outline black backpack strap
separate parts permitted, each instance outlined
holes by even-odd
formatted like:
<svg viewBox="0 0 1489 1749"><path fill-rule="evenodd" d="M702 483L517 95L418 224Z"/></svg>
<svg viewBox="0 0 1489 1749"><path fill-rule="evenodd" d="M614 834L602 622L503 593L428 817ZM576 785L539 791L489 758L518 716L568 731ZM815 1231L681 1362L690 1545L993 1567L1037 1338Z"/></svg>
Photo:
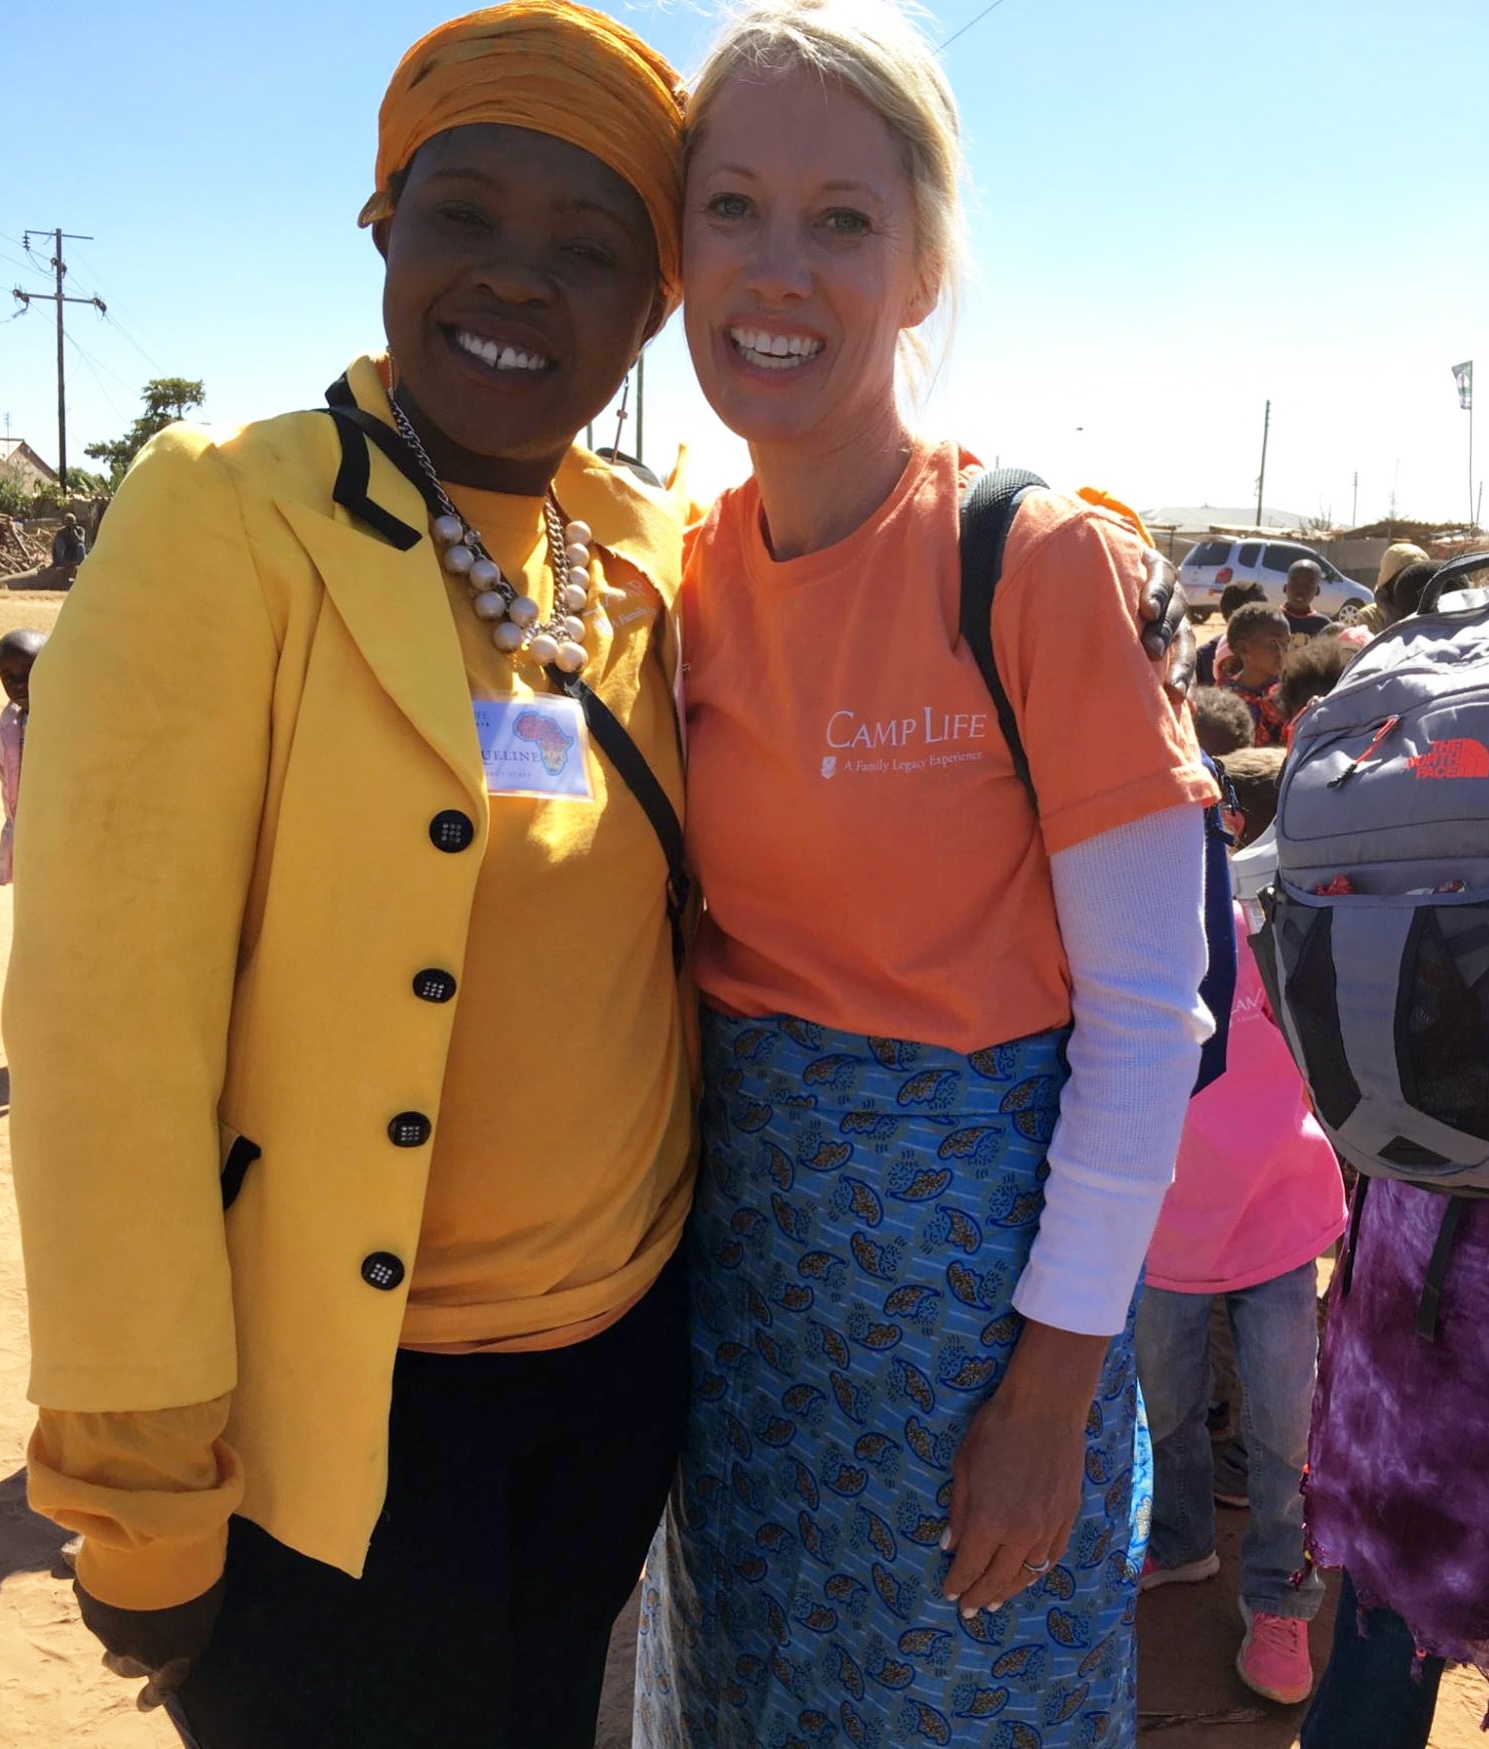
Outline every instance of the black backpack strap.
<svg viewBox="0 0 1489 1749"><path fill-rule="evenodd" d="M1344 1249L1340 1292L1342 1296L1348 1295L1352 1286L1355 1257L1366 1197L1371 1180L1363 1175L1358 1175L1350 1209L1348 1228ZM1274 1000L1272 1004L1274 1013L1282 1013L1281 1004Z"/></svg>
<svg viewBox="0 0 1489 1749"><path fill-rule="evenodd" d="M1038 475L1022 469L1000 469L980 475L963 497L961 508L961 573L960 632L977 663L991 697L1014 768L1037 818L1038 798L1012 706L997 667L992 641L992 611L1006 543L1019 504L1026 493L1047 485ZM1200 991L1216 1020L1215 1030L1204 1047L1194 1091L1200 1091L1225 1071L1230 1013L1238 973L1226 836L1218 806L1206 812L1205 875L1205 916L1207 967Z"/></svg>
<svg viewBox="0 0 1489 1749"><path fill-rule="evenodd" d="M1022 496L1031 489L1044 488L1047 482L1028 470L999 469L981 474L962 498L960 521L961 590L960 605L960 632L976 661L990 695L1016 773L1037 816L1038 800L1013 709L997 668L992 642L991 615L1009 531Z"/></svg>
<svg viewBox="0 0 1489 1749"><path fill-rule="evenodd" d="M1450 1195L1427 1268L1415 1322L1415 1334L1426 1342L1435 1342L1440 1320L1441 1299L1452 1249L1462 1217L1466 1198ZM1341 1294L1347 1295L1351 1290L1363 1208L1372 1179L1362 1174L1356 1184L1342 1262Z"/></svg>
<svg viewBox="0 0 1489 1749"><path fill-rule="evenodd" d="M1208 755L1201 755L1204 766L1222 787L1222 802L1205 810L1204 873L1204 921L1208 964L1198 992L1214 1020L1214 1030L1202 1048L1199 1069L1193 1092L1200 1092L1225 1073L1228 1059L1228 1041L1238 973L1238 957L1229 856L1232 840L1224 825L1222 816L1225 805L1235 806L1235 792L1230 780Z"/></svg>
<svg viewBox="0 0 1489 1749"><path fill-rule="evenodd" d="M1452 1246L1462 1217L1465 1198L1450 1195L1428 1267L1415 1324L1416 1334L1427 1342L1435 1342L1440 1316L1440 1302Z"/></svg>
<svg viewBox="0 0 1489 1749"><path fill-rule="evenodd" d="M546 673L559 690L580 704L589 731L645 812L664 853L668 868L666 899L675 970L680 971L686 954L685 918L692 886L685 864L683 827L672 802L626 728L594 691L579 677L549 666Z"/></svg>
<svg viewBox="0 0 1489 1749"><path fill-rule="evenodd" d="M685 919L691 886L684 859L683 829L675 808L627 729L591 688L579 678L550 666L545 672L556 690L580 703L589 732L644 811L658 839L667 864L666 901L675 969L681 969L686 949ZM333 493L334 500L402 551L411 550L425 536L375 503L369 496L371 442L420 492L432 517L444 513L433 485L396 431L357 405L344 375L328 389L326 411L336 424L343 454Z"/></svg>

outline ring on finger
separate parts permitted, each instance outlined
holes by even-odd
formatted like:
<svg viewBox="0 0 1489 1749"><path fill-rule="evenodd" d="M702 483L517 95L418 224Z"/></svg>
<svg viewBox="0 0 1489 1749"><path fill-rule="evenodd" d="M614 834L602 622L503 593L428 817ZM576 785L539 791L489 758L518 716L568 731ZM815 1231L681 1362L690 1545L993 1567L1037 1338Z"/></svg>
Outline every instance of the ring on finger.
<svg viewBox="0 0 1489 1749"><path fill-rule="evenodd" d="M1038 1564L1033 1564L1026 1561L1021 1563L1024 1569L1035 1575L1043 1575L1051 1569L1053 1563L1049 1558Z"/></svg>

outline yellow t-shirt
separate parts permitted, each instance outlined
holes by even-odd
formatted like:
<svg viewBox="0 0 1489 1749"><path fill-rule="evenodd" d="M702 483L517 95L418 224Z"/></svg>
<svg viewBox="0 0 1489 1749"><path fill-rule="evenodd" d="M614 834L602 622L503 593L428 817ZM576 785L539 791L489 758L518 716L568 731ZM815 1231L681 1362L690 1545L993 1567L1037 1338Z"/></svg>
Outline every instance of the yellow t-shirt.
<svg viewBox="0 0 1489 1749"><path fill-rule="evenodd" d="M687 1210L691 1161L691 1079L664 893L666 865L654 828L618 773L592 745L586 753L592 801L493 794L489 840L472 915L403 1339L408 1347L546 1347L596 1333L649 1288L676 1245ZM668 682L661 658L662 601L638 567L594 549L586 679L623 722L680 813L683 791L681 756ZM553 596L541 500L455 488L451 495L510 579L549 613ZM447 582L473 699L526 698L549 690L531 663L502 656L471 606L463 579Z"/></svg>

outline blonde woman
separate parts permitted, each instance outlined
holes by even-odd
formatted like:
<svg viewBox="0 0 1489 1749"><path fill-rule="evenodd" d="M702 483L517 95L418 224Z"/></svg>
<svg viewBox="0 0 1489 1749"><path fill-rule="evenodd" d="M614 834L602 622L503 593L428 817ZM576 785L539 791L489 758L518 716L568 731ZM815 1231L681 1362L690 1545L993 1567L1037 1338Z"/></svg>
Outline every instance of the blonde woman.
<svg viewBox="0 0 1489 1749"><path fill-rule="evenodd" d="M777 0L740 16L706 67L691 104L684 226L687 338L710 404L750 445L754 477L713 509L685 576L690 852L710 902L695 958L706 1007L705 1156L691 1229L694 1397L681 1475L649 1569L637 1702L638 1742L652 1749L923 1743L1058 1749L1135 1740L1133 1618L1148 1512L1148 1456L1131 1353L1134 1286L1171 1167L1203 1036L1202 805L1213 795L1187 725L1168 703L1131 630L1145 573L1141 538L1119 515L1048 492L1024 500L1008 543L991 635L1039 801L1032 808L959 625L958 504L978 465L964 449L914 436L897 399L897 359L954 283L959 162L955 106L928 45L891 5ZM1134 895L1172 895L1162 929Z"/></svg>

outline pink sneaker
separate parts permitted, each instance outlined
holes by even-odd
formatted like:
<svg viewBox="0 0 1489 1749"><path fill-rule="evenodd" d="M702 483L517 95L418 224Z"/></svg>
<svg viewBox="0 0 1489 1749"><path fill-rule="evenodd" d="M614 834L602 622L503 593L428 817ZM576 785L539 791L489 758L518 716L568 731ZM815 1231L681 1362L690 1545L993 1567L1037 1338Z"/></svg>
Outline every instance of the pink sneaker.
<svg viewBox="0 0 1489 1749"><path fill-rule="evenodd" d="M1241 1680L1254 1692L1281 1705L1295 1705L1309 1698L1314 1683L1308 1640L1308 1624L1301 1620L1253 1611L1242 1601L1239 1606L1247 1628L1235 1665Z"/></svg>
<svg viewBox="0 0 1489 1749"><path fill-rule="evenodd" d="M1212 1551L1206 1556L1191 1562L1169 1567L1156 1565L1151 1554L1146 1556L1139 1583L1139 1590L1144 1592L1171 1583L1199 1583L1214 1577L1219 1572L1221 1564L1218 1553Z"/></svg>

